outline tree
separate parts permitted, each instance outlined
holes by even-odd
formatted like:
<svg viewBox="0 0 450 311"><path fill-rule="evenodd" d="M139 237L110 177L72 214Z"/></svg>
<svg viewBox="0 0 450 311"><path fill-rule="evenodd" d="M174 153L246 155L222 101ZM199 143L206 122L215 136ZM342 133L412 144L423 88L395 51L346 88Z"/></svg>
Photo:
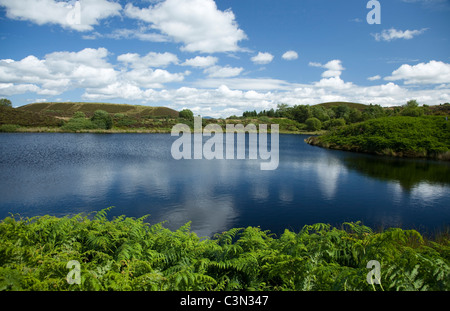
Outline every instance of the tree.
<svg viewBox="0 0 450 311"><path fill-rule="evenodd" d="M322 106L314 105L316 106L312 106L311 109L312 116L320 120L321 122L328 121L330 118L325 108Z"/></svg>
<svg viewBox="0 0 450 311"><path fill-rule="evenodd" d="M0 101L0 106L11 107L12 107L12 103L9 99L3 98L1 98Z"/></svg>
<svg viewBox="0 0 450 311"><path fill-rule="evenodd" d="M423 115L424 111L419 106L418 102L415 100L409 100L403 107L403 112L402 110L401 115L406 116L417 117Z"/></svg>
<svg viewBox="0 0 450 311"><path fill-rule="evenodd" d="M418 108L419 106L418 102L415 100L409 100L404 107L405 109L408 108Z"/></svg>
<svg viewBox="0 0 450 311"><path fill-rule="evenodd" d="M312 117L311 108L309 105L296 105L292 110L292 115L293 119L300 123L305 123L307 119L308 119Z"/></svg>
<svg viewBox="0 0 450 311"><path fill-rule="evenodd" d="M353 108L352 108L350 113L349 115L349 119L348 119L350 123L354 123L361 122L363 118L362 115L361 111L357 109Z"/></svg>
<svg viewBox="0 0 450 311"><path fill-rule="evenodd" d="M376 105L370 104L370 106L369 106L363 110L362 116L363 120L367 120L372 119L383 117L386 115L384 110L380 105Z"/></svg>
<svg viewBox="0 0 450 311"><path fill-rule="evenodd" d="M324 122L323 127L328 130L328 129L332 129L340 127L346 125L346 121L343 119L331 119L331 120Z"/></svg>
<svg viewBox="0 0 450 311"><path fill-rule="evenodd" d="M192 120L190 121L194 120L194 115L192 111L188 109L185 109L181 111L180 110L179 117L187 120Z"/></svg>
<svg viewBox="0 0 450 311"><path fill-rule="evenodd" d="M322 124L320 120L314 117L307 119L305 123L306 123L307 129L307 130L316 131L321 129L322 128Z"/></svg>
<svg viewBox="0 0 450 311"><path fill-rule="evenodd" d="M279 104L277 104L276 116L279 117L289 117L289 110L292 109L287 104L281 103Z"/></svg>
<svg viewBox="0 0 450 311"><path fill-rule="evenodd" d="M335 118L341 118L347 120L349 120L348 119L350 112L350 107L346 105L338 105L340 106L336 106L332 107L332 108L335 113Z"/></svg>
<svg viewBox="0 0 450 311"><path fill-rule="evenodd" d="M113 125L113 120L111 116L108 112L102 110L98 110L96 111L95 111L93 116L92 116L91 120L98 128L107 129L111 129Z"/></svg>

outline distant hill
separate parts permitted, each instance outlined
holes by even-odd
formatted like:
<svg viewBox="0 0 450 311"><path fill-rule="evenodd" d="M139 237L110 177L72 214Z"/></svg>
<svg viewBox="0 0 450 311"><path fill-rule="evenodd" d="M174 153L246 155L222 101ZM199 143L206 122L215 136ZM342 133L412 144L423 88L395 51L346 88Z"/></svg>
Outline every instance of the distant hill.
<svg viewBox="0 0 450 311"><path fill-rule="evenodd" d="M30 111L21 110L9 107L0 106L0 125L7 124L12 124L22 126L27 126L40 127L45 126L49 127L60 126L62 125L63 121L55 117L50 116L41 114L36 112Z"/></svg>
<svg viewBox="0 0 450 311"><path fill-rule="evenodd" d="M112 114L121 113L125 115L137 117L178 117L179 113L178 111L165 107L155 107L134 105L122 104L98 103L68 102L63 103L36 103L30 104L16 108L18 110L37 113L45 115L60 117L71 117L75 112L80 111L84 113L88 116L90 116L97 110L103 110Z"/></svg>
<svg viewBox="0 0 450 311"><path fill-rule="evenodd" d="M359 110L362 111L369 106L367 105L358 103L346 102L326 102L328 103L323 103L316 105L318 106L322 106L326 108L331 108L329 107L337 106L346 105L350 107L350 108L354 108Z"/></svg>

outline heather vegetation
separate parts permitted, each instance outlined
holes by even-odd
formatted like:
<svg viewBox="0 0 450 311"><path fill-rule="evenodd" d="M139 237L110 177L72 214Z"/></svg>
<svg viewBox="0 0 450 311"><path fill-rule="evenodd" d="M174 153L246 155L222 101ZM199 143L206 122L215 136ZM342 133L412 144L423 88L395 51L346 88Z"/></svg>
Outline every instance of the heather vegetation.
<svg viewBox="0 0 450 311"><path fill-rule="evenodd" d="M163 223L149 224L144 217L136 219L123 216L108 220L106 209L89 215L77 215L60 218L49 216L26 218L15 216L5 218L0 225L0 290L50 290L101 291L117 290L190 291L257 290L276 291L287 290L408 291L412 290L429 291L450 290L450 242L448 234L444 233L432 240L425 238L415 230L390 229L377 232L359 223L345 223L339 228L325 224L305 225L299 233L286 230L280 237L258 228L252 227L231 229L209 238L200 238L191 231L188 223L174 232L164 227ZM68 284L67 277L70 271L67 267L67 263L74 260L80 263L80 284ZM366 263L374 260L380 262L379 284L366 282L369 270Z"/></svg>

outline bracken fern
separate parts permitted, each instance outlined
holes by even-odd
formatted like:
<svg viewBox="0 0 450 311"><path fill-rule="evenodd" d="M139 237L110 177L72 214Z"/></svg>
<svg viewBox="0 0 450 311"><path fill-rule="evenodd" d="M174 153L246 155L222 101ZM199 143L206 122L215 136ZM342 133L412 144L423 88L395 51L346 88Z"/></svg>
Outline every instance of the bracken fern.
<svg viewBox="0 0 450 311"><path fill-rule="evenodd" d="M377 233L360 223L343 223L340 229L326 224L305 225L298 234L287 230L279 237L255 227L234 228L209 238L200 238L190 230L190 223L174 231L165 228L163 223L149 224L146 217L136 219L123 216L108 220L109 208L87 215L76 215L59 218L48 216L28 218L12 215L0 222L0 290L80 290L103 291L112 290L195 291L252 290L367 290L430 290L450 290L450 244L447 236L435 241L425 240L417 231L394 228ZM368 270L365 265L373 259L381 263L381 285L369 285L366 280ZM69 271L65 265L72 260L78 261L81 266L81 284L69 285L65 278Z"/></svg>

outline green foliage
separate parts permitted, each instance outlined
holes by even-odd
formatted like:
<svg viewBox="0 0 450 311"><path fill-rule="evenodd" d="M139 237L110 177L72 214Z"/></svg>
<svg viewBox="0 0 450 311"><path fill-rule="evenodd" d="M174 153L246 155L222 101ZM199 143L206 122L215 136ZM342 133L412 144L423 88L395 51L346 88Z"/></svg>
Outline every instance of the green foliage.
<svg viewBox="0 0 450 311"><path fill-rule="evenodd" d="M111 129L113 125L113 120L110 114L107 112L103 110L96 110L93 115L91 119L91 121L98 127L96 128L105 129Z"/></svg>
<svg viewBox="0 0 450 311"><path fill-rule="evenodd" d="M73 132L84 130L94 129L98 128L96 124L95 124L90 120L83 117L77 116L75 116L62 126L62 129L68 131L75 131Z"/></svg>
<svg viewBox="0 0 450 311"><path fill-rule="evenodd" d="M374 105L370 104L368 107L363 110L362 114L361 119L366 120L372 119L379 118L386 116L385 110L379 105Z"/></svg>
<svg viewBox="0 0 450 311"><path fill-rule="evenodd" d="M66 123L62 127L63 130L76 132L77 131L99 129L111 129L113 124L113 120L109 113L98 109L90 119L86 119L85 113L80 111L75 112L72 118Z"/></svg>
<svg viewBox="0 0 450 311"><path fill-rule="evenodd" d="M318 119L322 122L328 121L330 119L330 115L325 107L317 105L311 107L311 112L313 117Z"/></svg>
<svg viewBox="0 0 450 311"><path fill-rule="evenodd" d="M311 108L309 105L297 105L292 108L291 112L290 112L293 119L300 123L305 123L307 119L311 118L312 117L312 113Z"/></svg>
<svg viewBox="0 0 450 311"><path fill-rule="evenodd" d="M0 125L0 132L16 132L17 129L21 127L20 126L15 124L4 124Z"/></svg>
<svg viewBox="0 0 450 311"><path fill-rule="evenodd" d="M192 111L188 109L183 109L185 110L180 111L179 116L181 118L192 121L193 119L194 121L194 115Z"/></svg>
<svg viewBox="0 0 450 311"><path fill-rule="evenodd" d="M411 230L391 229L377 233L359 223L344 223L340 229L324 224L306 225L298 234L287 230L278 238L269 232L254 227L230 229L211 238L201 238L191 232L189 223L175 231L168 230L161 224L148 224L145 217L137 219L121 216L108 221L107 214L110 208L93 214L59 218L48 216L30 218L6 217L0 224L0 290L81 290L96 291L119 290L186 291L266 290L450 290L450 244L447 238L439 243L425 240L418 232ZM381 265L381 285L369 285L366 281L367 270L366 263L377 259ZM65 278L69 272L65 265L72 260L77 260L81 266L81 284L69 285Z"/></svg>
<svg viewBox="0 0 450 311"><path fill-rule="evenodd" d="M12 107L12 103L9 99L3 98L1 98L0 101L0 106L8 107Z"/></svg>
<svg viewBox="0 0 450 311"><path fill-rule="evenodd" d="M316 139L314 144L326 146L337 149L360 151L381 154L402 156L425 157L437 157L447 153L450 149L450 126L448 121L441 117L430 116L426 116L418 118L399 116L397 117L387 117L370 120L362 123L352 124L336 130Z"/></svg>
<svg viewBox="0 0 450 311"><path fill-rule="evenodd" d="M307 129L313 131L317 131L321 129L322 128L322 124L320 120L314 117L312 118L307 119L305 123L307 127Z"/></svg>
<svg viewBox="0 0 450 311"><path fill-rule="evenodd" d="M409 100L406 105L403 106L403 111L402 109L401 115L405 116L418 117L424 115L424 108L420 108L419 105L416 100Z"/></svg>
<svg viewBox="0 0 450 311"><path fill-rule="evenodd" d="M116 127L122 128L129 127L137 123L137 120L126 115L121 113L116 113L114 116L114 123Z"/></svg>
<svg viewBox="0 0 450 311"><path fill-rule="evenodd" d="M328 130L333 129L335 129L343 126L346 125L346 121L344 119L338 118L340 119L334 119L324 122L323 127Z"/></svg>
<svg viewBox="0 0 450 311"><path fill-rule="evenodd" d="M80 111L76 111L73 116L74 119L83 118L83 119L87 117L86 116L84 112Z"/></svg>

